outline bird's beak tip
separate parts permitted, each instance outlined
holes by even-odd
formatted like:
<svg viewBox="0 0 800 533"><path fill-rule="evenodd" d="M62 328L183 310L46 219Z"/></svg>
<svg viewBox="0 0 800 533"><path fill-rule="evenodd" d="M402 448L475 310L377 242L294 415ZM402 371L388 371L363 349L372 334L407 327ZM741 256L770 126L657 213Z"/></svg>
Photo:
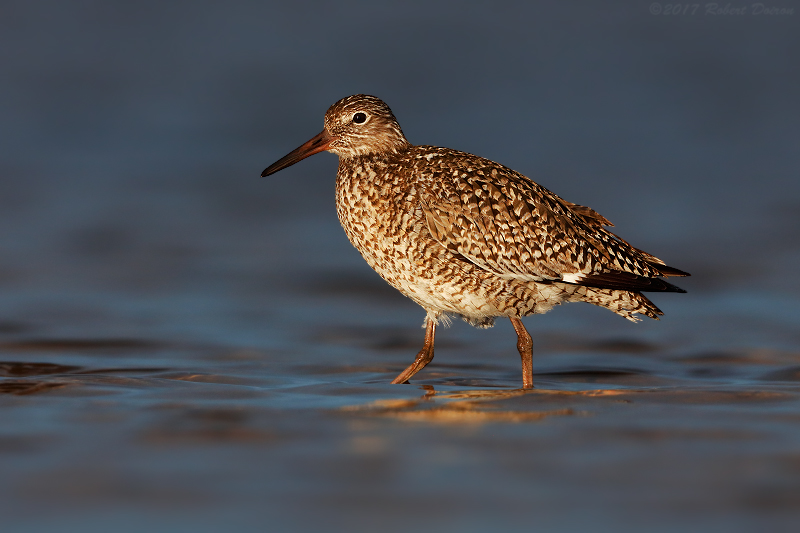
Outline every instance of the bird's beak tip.
<svg viewBox="0 0 800 533"><path fill-rule="evenodd" d="M331 143L335 138L328 133L326 129L322 132L290 153L285 156L267 168L261 173L261 177L266 177L282 169L292 165L311 155L327 150Z"/></svg>

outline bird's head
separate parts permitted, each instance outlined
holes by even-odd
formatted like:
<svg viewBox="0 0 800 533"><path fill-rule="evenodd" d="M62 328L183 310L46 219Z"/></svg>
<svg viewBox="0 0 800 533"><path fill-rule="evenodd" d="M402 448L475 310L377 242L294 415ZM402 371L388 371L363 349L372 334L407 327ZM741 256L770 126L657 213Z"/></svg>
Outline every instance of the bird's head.
<svg viewBox="0 0 800 533"><path fill-rule="evenodd" d="M311 155L324 151L329 151L344 159L360 156L398 152L410 146L391 110L383 101L376 97L362 94L343 98L331 106L325 114L324 127L322 132L264 170L262 178L294 164Z"/></svg>

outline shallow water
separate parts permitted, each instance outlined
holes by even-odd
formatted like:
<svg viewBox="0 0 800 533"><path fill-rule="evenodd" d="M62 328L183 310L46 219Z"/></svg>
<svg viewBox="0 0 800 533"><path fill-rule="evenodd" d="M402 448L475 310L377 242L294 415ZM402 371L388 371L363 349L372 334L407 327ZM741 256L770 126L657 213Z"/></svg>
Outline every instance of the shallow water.
<svg viewBox="0 0 800 533"><path fill-rule="evenodd" d="M0 21L4 65L0 221L0 526L11 531L405 531L409 530L796 531L800 516L800 298L795 266L800 255L800 181L796 180L798 17L651 16L648 4L576 8L460 5L458 10L405 3L403 9L342 3L305 9L246 3L137 2L136 7L43 1L41 10L18 3ZM484 332L459 323L437 332L436 359L408 385L388 385L421 348L423 311L379 280L347 242L333 210L334 157L321 154L266 180L256 178L264 167L318 132L327 105L355 91L376 93L392 106L411 141L451 146L488 156L530 175L570 201L590 205L616 223L622 237L694 275L677 283L690 293L652 295L664 319L634 324L589 305L570 304L524 321L534 339L534 390L523 392L514 332L507 320Z"/></svg>
<svg viewBox="0 0 800 533"><path fill-rule="evenodd" d="M527 321L535 337L535 390L522 391L513 330L505 322L486 332L458 324L441 332L435 360L408 386L387 384L412 358L422 338L421 313L400 297L351 282L357 298L340 291L340 280L315 285L314 293L274 290L280 296L253 310L242 304L236 317L226 316L235 305L223 299L210 307L155 305L145 314L142 302L110 295L82 305L76 318L51 309L53 326L23 322L3 324L0 370L0 455L3 464L4 518L16 531L51 530L238 530L315 528L401 531L411 522L447 530L477 531L534 524L553 530L646 528L658 531L687 527L744 531L764 526L790 532L800 513L800 353L790 348L798 335L790 324L770 326L771 346L746 347L715 332L726 319L693 314L689 297L669 301L669 316L661 323L634 325L588 306L572 305ZM147 332L139 337L103 334L116 329ZM73 335L50 334L63 319ZM82 330L74 321L104 324ZM110 319L104 304L118 310Z"/></svg>

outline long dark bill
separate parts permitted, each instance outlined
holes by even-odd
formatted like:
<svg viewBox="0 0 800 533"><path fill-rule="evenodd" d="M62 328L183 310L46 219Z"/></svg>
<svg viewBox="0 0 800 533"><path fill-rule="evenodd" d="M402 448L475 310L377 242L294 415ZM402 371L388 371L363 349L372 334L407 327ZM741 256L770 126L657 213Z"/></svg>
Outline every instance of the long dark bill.
<svg viewBox="0 0 800 533"><path fill-rule="evenodd" d="M262 172L261 177L265 177L290 166L298 162L307 157L326 150L334 139L325 129L322 132L268 167Z"/></svg>

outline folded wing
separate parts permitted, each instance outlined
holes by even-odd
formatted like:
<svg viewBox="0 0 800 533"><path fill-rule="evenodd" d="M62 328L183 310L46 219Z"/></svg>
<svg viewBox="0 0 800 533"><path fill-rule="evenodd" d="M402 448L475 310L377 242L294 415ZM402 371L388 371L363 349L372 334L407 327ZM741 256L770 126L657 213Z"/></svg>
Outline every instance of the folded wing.
<svg viewBox="0 0 800 533"><path fill-rule="evenodd" d="M611 223L592 209L567 202L524 176L493 162L463 153L469 164L459 167L471 170L458 176L443 174L425 180L420 202L427 226L433 238L450 251L499 276L541 282L561 282L600 288L640 291L685 292L659 277L686 276L685 272L665 265L663 261L632 246L606 229Z"/></svg>

